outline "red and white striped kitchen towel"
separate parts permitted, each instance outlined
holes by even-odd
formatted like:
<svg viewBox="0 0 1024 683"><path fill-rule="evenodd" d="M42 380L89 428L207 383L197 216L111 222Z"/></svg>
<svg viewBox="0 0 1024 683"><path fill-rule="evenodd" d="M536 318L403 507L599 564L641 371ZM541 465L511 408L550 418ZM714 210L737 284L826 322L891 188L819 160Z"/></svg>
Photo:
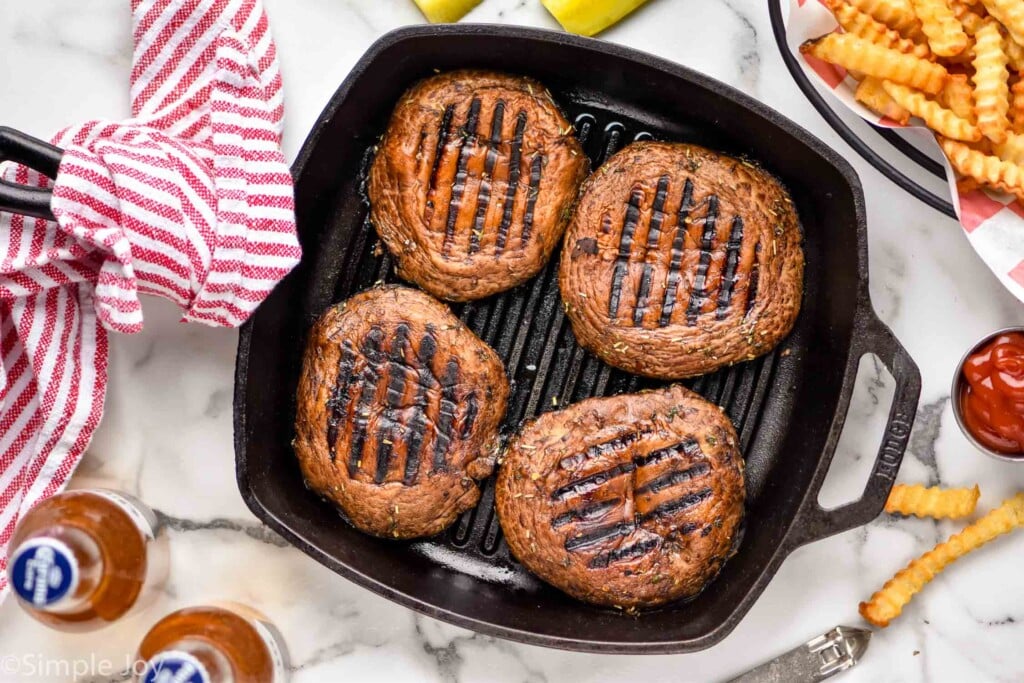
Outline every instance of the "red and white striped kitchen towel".
<svg viewBox="0 0 1024 683"><path fill-rule="evenodd" d="M102 414L106 387L107 330L133 334L143 328L139 293L166 296L184 309L184 320L222 326L240 325L301 256L295 232L292 177L280 147L283 116L282 84L274 45L260 0L131 0L135 46L131 82L132 118L122 122L93 121L61 131L52 141L66 150L53 189L54 222L0 214L0 596L5 590L6 545L20 516L38 501L61 490L86 449ZM49 187L49 180L32 171L12 164L4 172L5 179L34 186Z"/></svg>

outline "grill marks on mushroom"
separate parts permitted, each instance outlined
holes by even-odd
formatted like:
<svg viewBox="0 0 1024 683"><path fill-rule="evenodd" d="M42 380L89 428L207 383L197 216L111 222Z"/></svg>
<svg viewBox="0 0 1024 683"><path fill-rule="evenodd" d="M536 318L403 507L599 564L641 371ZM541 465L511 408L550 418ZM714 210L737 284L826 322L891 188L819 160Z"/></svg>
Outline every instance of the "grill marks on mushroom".
<svg viewBox="0 0 1024 683"><path fill-rule="evenodd" d="M698 484L699 480L710 474L711 469L696 439L688 438L678 443L648 452L639 452L630 459L604 470L577 478L558 488L549 496L554 503L566 503L567 509L552 520L553 528L575 521L581 522L578 531L565 540L564 546L567 551L574 552L608 538L630 534L642 528L647 521L685 511L700 503L712 494L712 489ZM623 495L614 497L615 505L610 507L605 500L594 504L591 498L599 496L607 484L628 475L631 480L620 487ZM653 467L669 458L676 460L685 458L687 465L672 465L668 469ZM658 547L660 542L645 542L643 552L633 552L623 557L634 558ZM613 517L617 515L621 521L604 526L588 524L595 519ZM591 452L608 449L607 443L589 447ZM658 498L658 504L652 507L645 502L653 498ZM661 498L657 494L670 491L669 497ZM687 485L694 480L698 480L697 488ZM608 557L603 566L615 559Z"/></svg>
<svg viewBox="0 0 1024 683"><path fill-rule="evenodd" d="M360 355L353 354L349 341L345 340L338 364L338 371L330 406L332 413L327 425L327 441L331 453L336 455L339 436L339 423L352 415L349 439L348 473L350 477L373 473L374 484L400 480L405 485L414 485L419 475L424 449L429 449L430 471L435 472L445 469L453 440L464 440L470 437L478 410L476 392L471 389L460 395L459 359L453 355L445 361L440 376L434 368L438 345L432 325L415 344L410 339L410 325L403 321L396 324L393 337L386 343L381 327L373 327L364 338ZM369 429L371 414L382 388L384 409L380 412L373 435ZM353 371L358 361L363 363L362 372L357 375ZM396 444L405 453L396 456ZM455 423L462 425L456 432Z"/></svg>
<svg viewBox="0 0 1024 683"><path fill-rule="evenodd" d="M742 514L744 492L741 461L732 426L719 409L681 386L673 386L657 391L588 400L542 416L527 424L509 443L496 490L498 513L508 543L516 557L541 578L579 599L605 605L650 606L695 593L713 577L730 551Z"/></svg>
<svg viewBox="0 0 1024 683"><path fill-rule="evenodd" d="M505 248L508 240L508 235L516 205L516 198L518 194L522 159L522 149L528 115L525 111L519 113L511 147L507 185L501 221L499 225L495 245L495 255L501 255Z"/></svg>
<svg viewBox="0 0 1024 683"><path fill-rule="evenodd" d="M456 105L445 106L437 134L438 143L431 161L431 171L424 217L429 227L443 223L442 257L447 260L470 258L482 252L481 246L486 234L489 248L482 253L498 259L511 242L518 251L525 249L530 240L543 171L548 159L542 151L522 153L529 120L529 113L521 109L509 123L515 127L506 131L506 102L499 98L495 103L488 123L479 98L470 100L465 122L458 127L458 143L450 146L450 132L456 112ZM434 222L436 189L446 184L450 187L446 209L437 215L438 224ZM478 151L482 147L484 159L479 178L471 177L470 164ZM516 214L520 217L518 235L509 235ZM468 241L458 230L462 223L469 229ZM460 220L463 211L471 211L472 222ZM454 170L452 178L445 178L442 169ZM474 187L476 196L471 204L468 200ZM526 170L527 185L519 183ZM450 155L456 160L454 165L444 155Z"/></svg>
<svg viewBox="0 0 1024 683"><path fill-rule="evenodd" d="M458 301L481 298L523 283L539 271L558 244L589 163L571 127L542 85L530 79L483 71L458 71L438 75L414 86L397 105L370 172L369 191L373 224L389 250L396 256L398 273L439 298Z"/></svg>
<svg viewBox="0 0 1024 683"><path fill-rule="evenodd" d="M509 387L499 357L441 304L424 293L393 285L366 291L329 310L312 329L299 386L295 449L309 486L337 503L356 526L375 535L404 538L438 533L479 499L478 481L491 473Z"/></svg>
<svg viewBox="0 0 1024 683"><path fill-rule="evenodd" d="M566 311L579 343L609 364L634 373L665 379L677 379L705 373L767 352L789 332L795 322L802 296L803 256L797 216L786 190L777 180L755 165L692 145L644 142L631 144L611 158L585 183L566 237L558 278Z"/></svg>
<svg viewBox="0 0 1024 683"><path fill-rule="evenodd" d="M748 281L747 273L758 266L759 247L744 242L744 221L741 215L731 216L729 233L720 236L720 200L716 194L707 195L698 207L693 206L694 180L688 177L678 186L679 210L670 214L665 211L670 192L674 191L671 178L666 175L660 178L650 202L642 187L635 186L629 195L616 249L616 258L608 294L608 317L619 325L650 329L667 326L673 323L694 327L703 315L714 313L718 320L728 318L734 309L742 318L756 303L756 290L746 285L735 299L738 283ZM635 293L630 293L626 277L634 264L642 266ZM687 250L687 235L699 230L697 245ZM686 301L685 312L674 315L678 298ZM740 263L743 249L754 254ZM697 208L703 209L703 215L693 216ZM651 297L656 288L662 296ZM608 214L603 220L610 222L612 218ZM684 259L689 270L684 273ZM645 235L642 241L636 238Z"/></svg>

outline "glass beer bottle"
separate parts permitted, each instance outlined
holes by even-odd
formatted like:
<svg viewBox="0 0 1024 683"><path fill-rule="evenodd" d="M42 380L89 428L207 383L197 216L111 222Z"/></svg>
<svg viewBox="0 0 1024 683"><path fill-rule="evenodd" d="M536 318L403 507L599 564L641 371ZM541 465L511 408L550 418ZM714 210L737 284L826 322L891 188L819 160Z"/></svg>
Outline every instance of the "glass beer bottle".
<svg viewBox="0 0 1024 683"><path fill-rule="evenodd" d="M143 639L138 649L135 681L142 683L283 683L287 680L288 656L286 647L280 634L264 615L250 608L234 603L219 604L186 608L170 614L153 626Z"/></svg>
<svg viewBox="0 0 1024 683"><path fill-rule="evenodd" d="M7 580L21 607L38 620L54 628L67 631L87 631L102 627L149 602L166 578L168 564L166 536L159 533L156 515L145 505L130 495L102 489L84 489L64 492L39 503L20 520L9 545Z"/></svg>

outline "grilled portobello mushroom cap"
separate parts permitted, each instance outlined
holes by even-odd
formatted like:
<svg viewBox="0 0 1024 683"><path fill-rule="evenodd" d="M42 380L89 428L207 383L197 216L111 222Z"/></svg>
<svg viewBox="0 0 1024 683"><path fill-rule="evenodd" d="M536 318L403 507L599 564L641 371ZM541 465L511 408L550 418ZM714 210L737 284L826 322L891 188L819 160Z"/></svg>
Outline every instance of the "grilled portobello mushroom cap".
<svg viewBox="0 0 1024 683"><path fill-rule="evenodd" d="M478 299L518 286L539 272L560 240L589 163L571 125L556 107L546 87L531 79L491 72L466 70L440 74L416 84L399 100L368 176L372 222L385 245L396 258L398 275L439 298L456 302Z"/></svg>
<svg viewBox="0 0 1024 683"><path fill-rule="evenodd" d="M778 180L754 164L689 144L642 142L631 144L607 161L584 185L566 240L560 263L559 282L565 308L579 343L609 364L630 372L660 379L678 379L702 374L767 353L790 332L800 309L804 262L798 218L789 194Z"/></svg>
<svg viewBox="0 0 1024 683"><path fill-rule="evenodd" d="M527 424L509 444L497 479L496 504L502 529L513 554L534 574L575 598L599 605L632 608L651 607L696 594L713 579L732 552L744 510L743 464L733 426L719 408L679 385L655 391L586 400L558 412L549 412Z"/></svg>
<svg viewBox="0 0 1024 683"><path fill-rule="evenodd" d="M480 499L477 482L492 474L498 445L498 429L505 412L509 388L504 369L497 354L458 320L447 307L422 292L399 286L384 286L362 292L328 310L313 327L306 351L298 391L295 451L308 486L336 504L359 530L389 539L423 537L439 533Z"/></svg>

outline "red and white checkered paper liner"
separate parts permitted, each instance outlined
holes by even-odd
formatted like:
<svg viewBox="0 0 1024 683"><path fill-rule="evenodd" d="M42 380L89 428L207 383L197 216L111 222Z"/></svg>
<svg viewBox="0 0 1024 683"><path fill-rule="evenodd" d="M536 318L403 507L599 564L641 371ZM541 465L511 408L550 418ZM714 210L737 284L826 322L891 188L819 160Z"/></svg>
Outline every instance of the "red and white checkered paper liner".
<svg viewBox="0 0 1024 683"><path fill-rule="evenodd" d="M1020 300L1024 302L1024 208L1009 195L978 190L962 194L958 193L953 170L940 151L946 171L953 204L968 240L974 249L1006 288ZM838 24L830 11L817 0L791 0L787 34L788 45L809 77L824 85L836 98L862 118L874 124L892 128L903 128L904 133L921 149L939 151L938 145L930 131L921 125L904 127L869 110L854 99L855 82L840 68L800 53L799 48L803 42L837 30Z"/></svg>

